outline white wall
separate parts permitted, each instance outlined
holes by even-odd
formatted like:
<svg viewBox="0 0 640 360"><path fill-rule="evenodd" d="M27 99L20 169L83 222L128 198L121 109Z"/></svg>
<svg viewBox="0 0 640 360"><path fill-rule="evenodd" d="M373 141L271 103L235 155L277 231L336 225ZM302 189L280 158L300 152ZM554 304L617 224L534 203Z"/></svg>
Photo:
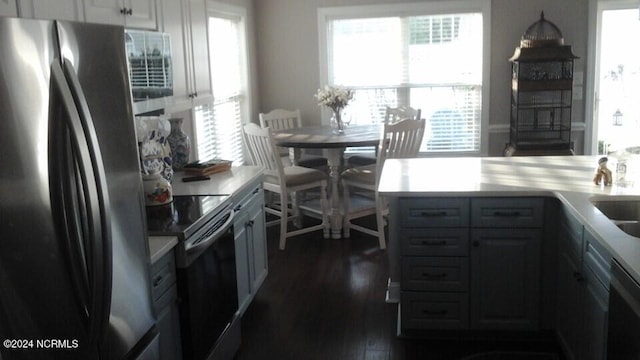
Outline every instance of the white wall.
<svg viewBox="0 0 640 360"><path fill-rule="evenodd" d="M303 122L308 125L320 124L320 110L313 96L320 85L317 24L317 9L321 7L372 4L399 3L399 0L255 0L255 12L256 49L259 98L258 111L268 111L274 108L301 108ZM587 28L588 0L492 0L491 60L491 90L489 132L489 155L500 155L509 135L508 127L510 114L510 65L508 61L526 28L539 19L540 12L544 11L546 19L556 24L563 33L566 45L571 45L574 53L580 58L575 61L575 71L585 72L587 52ZM584 117L584 101L574 101L573 114L574 128L583 129ZM572 138L576 143L576 153L582 153L583 131L577 130ZM444 0L424 0L429 1L448 1ZM588 75L584 74L585 82ZM590 127L591 121L586 122Z"/></svg>

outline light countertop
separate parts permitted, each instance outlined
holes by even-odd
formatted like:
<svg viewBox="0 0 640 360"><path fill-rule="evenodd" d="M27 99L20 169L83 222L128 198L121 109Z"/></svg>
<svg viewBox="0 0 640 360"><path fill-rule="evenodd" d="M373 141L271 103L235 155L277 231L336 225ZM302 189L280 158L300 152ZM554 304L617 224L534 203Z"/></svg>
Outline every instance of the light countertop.
<svg viewBox="0 0 640 360"><path fill-rule="evenodd" d="M182 178L186 176L193 176L182 172L175 172L172 184L173 195L228 195L232 196L243 190L253 182L259 179L263 176L263 172L262 167L252 166L240 166L233 167L229 170L209 175L210 180L197 181L193 182L182 182ZM172 249L177 243L177 237L173 236L151 236L148 238L151 261L152 264Z"/></svg>
<svg viewBox="0 0 640 360"><path fill-rule="evenodd" d="M149 236L148 238L150 257L151 264L153 264L160 259L166 254L173 249L173 247L178 243L177 236Z"/></svg>
<svg viewBox="0 0 640 360"><path fill-rule="evenodd" d="M210 180L197 181L191 182L182 182L183 177L193 176L180 171L175 173L172 185L173 195L232 195L241 191L250 184L263 176L263 171L262 167L256 166L239 166L233 167L229 170L209 175Z"/></svg>
<svg viewBox="0 0 640 360"><path fill-rule="evenodd" d="M388 196L434 196L438 197L483 196L549 196L558 198L612 254L635 279L640 283L640 239L626 234L592 205L591 200L613 197L628 199L640 199L640 184L617 184L615 176L617 159L610 157L608 167L614 174L614 182L612 186L594 185L593 179L600 156L544 156L538 157L417 158L413 159L389 159L385 162L378 190Z"/></svg>

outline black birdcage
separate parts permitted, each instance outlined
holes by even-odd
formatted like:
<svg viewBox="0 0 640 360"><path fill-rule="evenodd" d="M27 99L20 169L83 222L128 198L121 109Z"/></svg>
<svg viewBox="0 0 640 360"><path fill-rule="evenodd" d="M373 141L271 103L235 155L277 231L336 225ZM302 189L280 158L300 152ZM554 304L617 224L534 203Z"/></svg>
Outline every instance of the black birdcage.
<svg viewBox="0 0 640 360"><path fill-rule="evenodd" d="M572 52L570 46L564 45L564 40L557 26L545 19L542 12L540 20L531 25L522 36L520 45L509 60L512 65L512 84L510 134L510 142L505 153L514 156L517 152L530 153L571 153L571 118L573 71L573 62L576 57Z"/></svg>

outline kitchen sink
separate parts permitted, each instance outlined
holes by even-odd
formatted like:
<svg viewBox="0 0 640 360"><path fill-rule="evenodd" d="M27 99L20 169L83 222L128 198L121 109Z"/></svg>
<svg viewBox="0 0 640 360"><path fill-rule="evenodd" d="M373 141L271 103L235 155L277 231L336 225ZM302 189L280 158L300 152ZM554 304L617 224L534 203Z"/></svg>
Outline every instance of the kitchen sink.
<svg viewBox="0 0 640 360"><path fill-rule="evenodd" d="M592 204L618 227L631 236L640 237L640 199L636 198L630 199L626 199L609 200L591 200Z"/></svg>

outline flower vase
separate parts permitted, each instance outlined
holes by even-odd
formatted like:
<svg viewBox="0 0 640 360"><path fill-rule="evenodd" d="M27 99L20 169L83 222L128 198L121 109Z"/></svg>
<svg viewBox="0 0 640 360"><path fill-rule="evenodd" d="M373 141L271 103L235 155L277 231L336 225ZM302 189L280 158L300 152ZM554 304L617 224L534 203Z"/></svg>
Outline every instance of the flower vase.
<svg viewBox="0 0 640 360"><path fill-rule="evenodd" d="M331 125L334 131L338 134L343 134L345 129L345 125L343 120L342 111L340 110L336 110L338 111L333 111L331 121Z"/></svg>
<svg viewBox="0 0 640 360"><path fill-rule="evenodd" d="M172 164L173 169L176 170L182 169L189 161L190 149L190 144L189 137L182 129L183 118L173 118L169 120L171 128L171 132L167 137L171 150Z"/></svg>

